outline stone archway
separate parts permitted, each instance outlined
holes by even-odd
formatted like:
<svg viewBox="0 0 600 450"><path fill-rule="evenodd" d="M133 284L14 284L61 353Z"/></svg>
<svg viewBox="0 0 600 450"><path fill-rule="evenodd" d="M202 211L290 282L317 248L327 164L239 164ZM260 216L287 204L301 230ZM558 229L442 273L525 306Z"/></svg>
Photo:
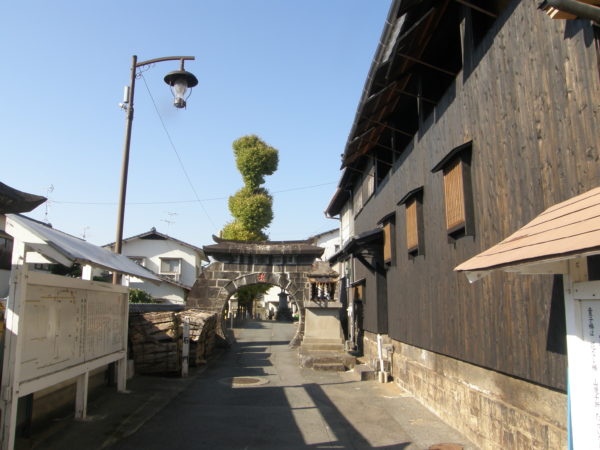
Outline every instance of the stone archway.
<svg viewBox="0 0 600 450"><path fill-rule="evenodd" d="M195 307L221 314L229 298L241 287L259 284L269 284L278 286L286 290L299 307L300 322L295 336L290 345L299 345L303 336L305 317L305 301L309 300L311 290L309 275L312 271L315 260L323 254L324 248L313 245L310 241L280 241L248 242L221 239L214 236L215 244L202 247L204 252L214 260L199 276L188 296L187 303L189 307Z"/></svg>

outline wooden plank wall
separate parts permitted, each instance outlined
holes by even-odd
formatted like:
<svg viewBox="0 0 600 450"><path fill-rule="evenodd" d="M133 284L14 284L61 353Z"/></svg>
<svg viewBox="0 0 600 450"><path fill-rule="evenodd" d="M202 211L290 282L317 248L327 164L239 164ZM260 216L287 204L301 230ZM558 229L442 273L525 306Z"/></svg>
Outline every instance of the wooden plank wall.
<svg viewBox="0 0 600 450"><path fill-rule="evenodd" d="M480 47L474 59L478 64L467 76L460 76L425 124L425 130L405 151L383 184L356 217L356 234L374 228L378 219L396 210L396 263L387 273L388 293L389 335L397 340L561 390L565 389L565 355L553 352L549 341L556 340L550 322L554 276L521 276L499 273L470 286L464 275L453 272L454 266L498 242L525 224L546 208L600 184L599 142L600 88L597 55L591 26L586 21L556 22L537 10L535 2L520 2L498 32ZM476 234L448 242L445 223L443 173L431 173L431 168L451 150L469 140L473 141L471 170ZM408 191L424 185L423 204L425 255L409 260L406 247L405 208L396 204Z"/></svg>

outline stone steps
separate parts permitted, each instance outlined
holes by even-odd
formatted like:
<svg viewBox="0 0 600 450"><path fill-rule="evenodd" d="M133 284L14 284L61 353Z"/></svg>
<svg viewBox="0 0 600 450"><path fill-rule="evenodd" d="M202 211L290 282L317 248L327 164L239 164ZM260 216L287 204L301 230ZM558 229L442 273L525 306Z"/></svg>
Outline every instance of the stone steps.
<svg viewBox="0 0 600 450"><path fill-rule="evenodd" d="M344 352L344 346L341 344L307 344L303 343L301 346L303 352L336 352L340 353Z"/></svg>
<svg viewBox="0 0 600 450"><path fill-rule="evenodd" d="M348 381L358 381L377 380L377 373L371 368L365 364L356 364L352 370L346 371L343 375L344 379Z"/></svg>
<svg viewBox="0 0 600 450"><path fill-rule="evenodd" d="M355 357L343 352L319 351L312 351L308 352L301 349L299 353L301 367L308 368L312 368L316 370L320 370L339 371L344 372L355 365Z"/></svg>
<svg viewBox="0 0 600 450"><path fill-rule="evenodd" d="M313 363L312 369L320 371L339 372L345 372L346 368L344 364L338 361L339 362L325 362Z"/></svg>

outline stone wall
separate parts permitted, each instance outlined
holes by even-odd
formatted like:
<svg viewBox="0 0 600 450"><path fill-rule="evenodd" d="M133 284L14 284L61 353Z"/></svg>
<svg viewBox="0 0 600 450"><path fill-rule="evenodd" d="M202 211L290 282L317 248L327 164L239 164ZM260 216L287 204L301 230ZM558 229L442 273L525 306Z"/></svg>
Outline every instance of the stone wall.
<svg viewBox="0 0 600 450"><path fill-rule="evenodd" d="M197 279L188 296L187 307L193 307L221 314L228 299L241 287L259 284L269 284L278 286L288 291L290 301L295 301L300 312L300 323L296 334L292 340L291 345L297 346L301 342L304 329L304 302L309 296L310 287L307 276L312 270L312 264L308 265L303 264L282 266L246 264L231 264L217 261L210 264ZM222 322L219 318L217 332L221 337L225 337Z"/></svg>
<svg viewBox="0 0 600 450"><path fill-rule="evenodd" d="M394 347L390 356L392 377L396 383L411 394L421 403L480 447L487 450L524 449L564 449L567 445L566 423L567 399L565 394L531 383L393 340L385 335L384 342ZM365 331L364 352L367 361L377 359L377 335Z"/></svg>

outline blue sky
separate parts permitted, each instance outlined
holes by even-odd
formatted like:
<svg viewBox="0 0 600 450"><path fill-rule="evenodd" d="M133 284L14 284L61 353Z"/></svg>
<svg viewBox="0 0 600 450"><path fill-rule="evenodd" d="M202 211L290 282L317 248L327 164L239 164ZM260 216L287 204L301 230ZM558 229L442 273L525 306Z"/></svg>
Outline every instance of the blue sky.
<svg viewBox="0 0 600 450"><path fill-rule="evenodd" d="M166 56L189 55L197 57L185 65L200 80L188 102L187 110L173 109L171 94L162 77L178 67L176 62L162 62L151 67L137 80L124 237L146 232L152 227L198 246L212 243L212 237L231 219L226 199L243 185L232 155L231 142L244 134L256 134L280 151L279 170L265 182L274 198L274 220L267 232L272 240L301 239L339 226L336 221L325 218L323 213L339 181L341 157L391 0L243 0L183 1L176 12L168 2L154 0L86 2L66 0L53 2L39 1L3 2L0 8L0 51L3 61L0 77L1 162L0 181L18 189L50 197L50 201L28 214L39 220L47 220L59 229L101 245L114 240L125 122L125 114L117 107L129 78L132 54L143 60ZM176 155L181 159L193 187L189 183Z"/></svg>

